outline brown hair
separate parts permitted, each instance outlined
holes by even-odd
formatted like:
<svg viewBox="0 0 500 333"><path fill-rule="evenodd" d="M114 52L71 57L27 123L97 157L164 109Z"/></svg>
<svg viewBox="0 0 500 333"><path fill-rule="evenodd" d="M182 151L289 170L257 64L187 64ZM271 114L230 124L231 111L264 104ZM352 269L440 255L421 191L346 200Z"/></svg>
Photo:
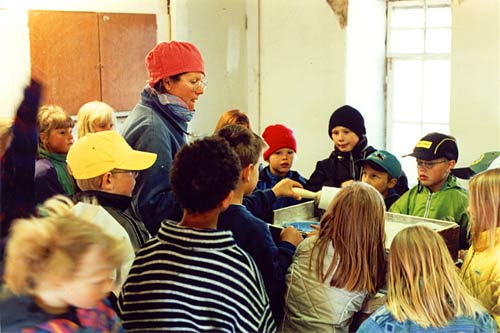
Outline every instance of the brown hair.
<svg viewBox="0 0 500 333"><path fill-rule="evenodd" d="M242 169L246 167L251 164L257 165L262 151L265 146L265 144L262 138L250 130L242 126L233 124L231 125L226 125L217 132L216 136L223 138L227 141L239 157Z"/></svg>
<svg viewBox="0 0 500 333"><path fill-rule="evenodd" d="M472 177L469 183L469 203L471 215L471 226L472 244L477 243L482 232L488 231L490 248L492 248L495 241L495 232L496 228L500 227L500 167L482 172Z"/></svg>
<svg viewBox="0 0 500 333"><path fill-rule="evenodd" d="M477 302L470 296L463 285L449 252L442 237L437 233L427 227L415 225L401 230L395 237L392 242L389 254L389 270L388 279L387 308L398 322L410 320L425 328L445 326L448 322L459 316L472 316L481 309Z"/></svg>
<svg viewBox="0 0 500 333"><path fill-rule="evenodd" d="M309 268L315 271L319 280L323 282L330 278L330 286L345 289L349 291L367 291L374 294L383 283L386 266L384 242L385 238L384 227L385 207L382 195L370 185L360 182L355 182L340 191L330 204L321 220L319 235L313 247L309 264ZM323 271L324 259L328 249L333 245L334 251L333 258L326 272ZM318 257L315 266L311 268L314 256Z"/></svg>
<svg viewBox="0 0 500 333"><path fill-rule="evenodd" d="M215 134L223 127L227 125L234 124L242 126L250 130L252 130L249 118L245 113L237 109L233 109L227 111L222 114L217 123L215 128L214 133Z"/></svg>

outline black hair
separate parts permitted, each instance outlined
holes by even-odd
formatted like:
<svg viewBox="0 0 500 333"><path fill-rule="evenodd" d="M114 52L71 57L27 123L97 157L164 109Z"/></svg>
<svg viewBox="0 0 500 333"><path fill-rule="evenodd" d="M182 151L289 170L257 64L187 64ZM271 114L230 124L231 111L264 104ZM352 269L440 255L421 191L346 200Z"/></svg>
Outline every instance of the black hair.
<svg viewBox="0 0 500 333"><path fill-rule="evenodd" d="M241 171L241 166L237 155L225 140L214 136L209 136L189 144L183 146L179 152L175 156L172 169L170 175L170 180L173 192L184 209L191 213L202 213L215 208L237 185Z"/></svg>
<svg viewBox="0 0 500 333"><path fill-rule="evenodd" d="M241 125L232 124L225 126L218 131L216 135L227 140L236 153L239 157L242 168L244 168L251 164L257 164L265 144L261 137Z"/></svg>

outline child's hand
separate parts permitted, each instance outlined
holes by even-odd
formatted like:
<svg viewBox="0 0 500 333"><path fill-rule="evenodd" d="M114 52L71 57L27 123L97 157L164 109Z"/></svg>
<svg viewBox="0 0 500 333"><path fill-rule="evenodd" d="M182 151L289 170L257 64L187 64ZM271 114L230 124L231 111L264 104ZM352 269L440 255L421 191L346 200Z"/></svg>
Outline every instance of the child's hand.
<svg viewBox="0 0 500 333"><path fill-rule="evenodd" d="M276 197L292 197L296 199L297 200L301 200L302 198L292 190L295 187L303 188L303 187L300 183L288 178L285 178L276 184L272 189Z"/></svg>
<svg viewBox="0 0 500 333"><path fill-rule="evenodd" d="M295 228L291 226L288 227L284 229L283 229L280 235L280 240L282 241L286 241L294 245L294 246L298 246L303 240L304 239L301 232L299 231Z"/></svg>

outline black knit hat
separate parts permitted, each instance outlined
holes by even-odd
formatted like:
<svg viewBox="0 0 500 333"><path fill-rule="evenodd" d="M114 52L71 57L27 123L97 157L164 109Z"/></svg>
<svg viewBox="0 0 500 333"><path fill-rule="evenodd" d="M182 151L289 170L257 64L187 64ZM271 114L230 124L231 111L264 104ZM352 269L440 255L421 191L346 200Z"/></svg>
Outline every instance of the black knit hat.
<svg viewBox="0 0 500 333"><path fill-rule="evenodd" d="M329 122L328 135L331 140L331 135L332 129L338 126L342 126L347 128L354 132L361 139L366 132L363 115L359 111L352 107L348 105L344 105L334 111L330 118Z"/></svg>

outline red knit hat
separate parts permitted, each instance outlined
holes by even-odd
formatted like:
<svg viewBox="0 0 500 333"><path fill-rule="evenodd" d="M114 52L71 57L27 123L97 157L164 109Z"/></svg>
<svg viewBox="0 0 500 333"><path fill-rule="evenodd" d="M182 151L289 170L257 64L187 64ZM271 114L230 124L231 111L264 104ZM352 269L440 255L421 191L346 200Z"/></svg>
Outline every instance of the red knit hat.
<svg viewBox="0 0 500 333"><path fill-rule="evenodd" d="M170 42L163 42L156 45L147 55L145 59L146 65L149 75L148 84L152 87L161 79L174 75L187 72L201 72L205 75L204 62L198 50L192 43L172 41Z"/></svg>
<svg viewBox="0 0 500 333"><path fill-rule="evenodd" d="M268 160L269 156L274 152L282 148L289 148L296 152L297 150L296 144L296 140L293 135L293 131L290 129L280 124L272 125L266 127L262 135L264 141L268 144L268 149L264 152L263 156L264 160Z"/></svg>

